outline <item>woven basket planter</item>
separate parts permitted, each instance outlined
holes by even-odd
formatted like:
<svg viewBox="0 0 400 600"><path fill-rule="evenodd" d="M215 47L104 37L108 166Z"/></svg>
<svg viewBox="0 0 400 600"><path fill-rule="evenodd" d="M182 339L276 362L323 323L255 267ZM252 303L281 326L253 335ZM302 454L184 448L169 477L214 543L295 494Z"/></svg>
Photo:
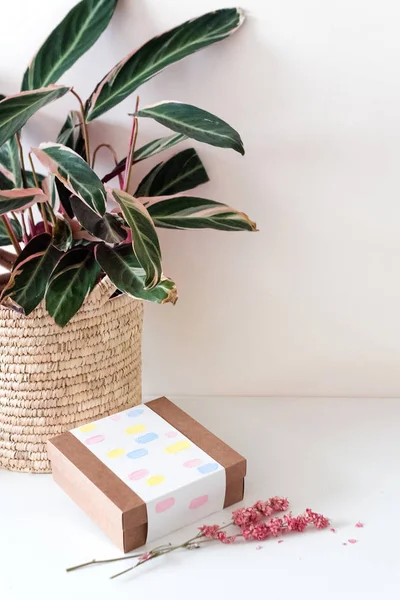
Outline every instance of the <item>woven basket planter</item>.
<svg viewBox="0 0 400 600"><path fill-rule="evenodd" d="M143 304L123 295L110 299L116 288L106 279L98 284L76 316L63 329L57 326L41 305L27 317L11 309L0 307L0 467L11 470L41 473L50 472L50 464L47 457L46 442L50 437L72 428L135 405L141 401L141 341L143 314Z"/></svg>

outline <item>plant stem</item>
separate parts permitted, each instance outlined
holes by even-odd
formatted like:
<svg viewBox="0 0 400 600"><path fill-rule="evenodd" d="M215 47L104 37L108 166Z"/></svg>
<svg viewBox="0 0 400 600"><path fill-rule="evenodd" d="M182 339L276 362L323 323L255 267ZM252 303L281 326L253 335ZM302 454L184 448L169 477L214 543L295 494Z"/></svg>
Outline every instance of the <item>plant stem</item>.
<svg viewBox="0 0 400 600"><path fill-rule="evenodd" d="M0 249L0 265L9 271L11 271L13 267L13 265L17 257L16 255L3 249Z"/></svg>
<svg viewBox="0 0 400 600"><path fill-rule="evenodd" d="M115 167L118 167L118 159L115 150L111 145L106 143L103 143L96 147L94 151L92 159L92 169L94 168L96 156L98 152L101 148L107 148L110 152L112 155L114 159ZM122 190L123 184L123 178L120 171L118 175L120 187Z"/></svg>
<svg viewBox="0 0 400 600"><path fill-rule="evenodd" d="M19 150L19 154L21 166L21 175L23 183L24 188L28 188L27 184L25 172L25 164L24 160L23 151L20 135L20 133L16 134L17 143Z"/></svg>
<svg viewBox="0 0 400 600"><path fill-rule="evenodd" d="M25 239L28 239L28 235L25 218L24 211L21 211L21 221L23 232ZM14 212L13 215L14 217Z"/></svg>
<svg viewBox="0 0 400 600"><path fill-rule="evenodd" d="M143 556L144 552L139 553L127 555L120 557L108 559L98 560L94 559L91 561L67 568L65 572L70 572L95 564L103 564L121 561L136 558ZM169 545L163 545L158 547L152 550L155 551L159 550L165 547L169 547Z"/></svg>
<svg viewBox="0 0 400 600"><path fill-rule="evenodd" d="M132 161L134 153L138 131L138 122L137 117L133 116L131 135L129 145L128 154L126 162L126 167L125 169L123 191L128 191L131 175L132 165ZM137 96L135 110L137 112L139 105L139 96Z"/></svg>
<svg viewBox="0 0 400 600"><path fill-rule="evenodd" d="M21 248L19 244L14 231L11 225L9 218L6 214L5 214L1 216L1 217L5 226L7 233L14 248L17 253L18 256L21 252Z"/></svg>
<svg viewBox="0 0 400 600"><path fill-rule="evenodd" d="M88 131L86 122L85 117L85 109L82 100L79 95L75 92L73 88L70 91L77 99L79 103L82 121L82 129L85 146L86 160L89 165L91 164L90 157L90 151Z"/></svg>
<svg viewBox="0 0 400 600"><path fill-rule="evenodd" d="M47 217L45 209L43 205L43 203L39 203L40 210L42 217L44 225L45 230L47 233L50 231ZM31 154L29 151L28 156L32 170L34 180L36 188L40 188L40 187L35 169Z"/></svg>

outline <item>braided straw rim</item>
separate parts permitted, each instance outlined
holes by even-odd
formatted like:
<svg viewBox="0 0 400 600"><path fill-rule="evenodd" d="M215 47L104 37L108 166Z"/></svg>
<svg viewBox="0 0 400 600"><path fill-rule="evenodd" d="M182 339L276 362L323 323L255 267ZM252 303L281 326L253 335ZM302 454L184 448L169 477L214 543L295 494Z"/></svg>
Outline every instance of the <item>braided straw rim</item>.
<svg viewBox="0 0 400 600"><path fill-rule="evenodd" d="M143 316L143 303L123 295L110 299L116 288L106 277L98 283L79 311L64 328L60 328L48 314L42 302L28 317L10 308L0 306L0 340L1 350L0 373L0 467L18 471L43 473L51 471L46 449L46 440L67 430L138 404L141 400L141 343Z"/></svg>

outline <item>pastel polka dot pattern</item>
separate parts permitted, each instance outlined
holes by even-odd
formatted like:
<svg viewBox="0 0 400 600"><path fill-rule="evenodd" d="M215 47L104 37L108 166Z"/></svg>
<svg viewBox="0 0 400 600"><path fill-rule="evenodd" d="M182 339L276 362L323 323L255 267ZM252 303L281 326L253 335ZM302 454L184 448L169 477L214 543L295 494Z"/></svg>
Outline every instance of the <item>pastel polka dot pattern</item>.
<svg viewBox="0 0 400 600"><path fill-rule="evenodd" d="M165 481L165 477L161 475L156 475L151 477L146 481L147 485L151 486L155 486L160 484L164 482Z"/></svg>
<svg viewBox="0 0 400 600"><path fill-rule="evenodd" d="M146 444L153 441L158 439L159 436L155 433L153 431L142 436L138 436L140 437L136 438L136 442L142 444Z"/></svg>
<svg viewBox="0 0 400 600"><path fill-rule="evenodd" d="M207 474L216 471L218 468L218 463L208 463L198 467L198 471L203 474Z"/></svg>
<svg viewBox="0 0 400 600"><path fill-rule="evenodd" d="M129 435L134 434L140 433L146 430L146 426L142 424L136 424L138 425L131 426L125 429L125 433Z"/></svg>
<svg viewBox="0 0 400 600"><path fill-rule="evenodd" d="M141 479L149 475L149 471L145 469L140 469L129 474L128 477L131 481L136 481Z"/></svg>
<svg viewBox="0 0 400 600"><path fill-rule="evenodd" d="M179 434L175 431L169 431L165 433L165 436L168 438L174 438Z"/></svg>
<svg viewBox="0 0 400 600"><path fill-rule="evenodd" d="M95 423L90 423L79 428L79 431L83 433L88 433L96 429L96 427Z"/></svg>
<svg viewBox="0 0 400 600"><path fill-rule="evenodd" d="M173 507L175 503L175 498L171 497L170 497L161 501L156 504L155 509L156 513L161 513Z"/></svg>
<svg viewBox="0 0 400 600"><path fill-rule="evenodd" d="M190 442L187 440L183 440L181 441L166 447L165 452L169 454L175 454L188 448L191 446Z"/></svg>
<svg viewBox="0 0 400 600"><path fill-rule="evenodd" d="M187 461L183 463L183 466L187 468L193 468L197 467L201 464L201 460L196 458Z"/></svg>
<svg viewBox="0 0 400 600"><path fill-rule="evenodd" d="M121 415L119 414L114 414L116 415L112 415L109 417L111 421L117 422L121 420Z"/></svg>
<svg viewBox="0 0 400 600"><path fill-rule="evenodd" d="M140 416L143 414L144 410L140 408L134 408L129 411L128 410L127 416L133 418Z"/></svg>
<svg viewBox="0 0 400 600"><path fill-rule="evenodd" d="M126 451L124 449L120 448L117 448L107 452L107 457L112 458L117 458L121 456L125 455Z"/></svg>
<svg viewBox="0 0 400 600"><path fill-rule="evenodd" d="M207 503L209 498L208 495L205 495L195 498L190 502L189 507L190 510L196 509L202 506Z"/></svg>
<svg viewBox="0 0 400 600"><path fill-rule="evenodd" d="M105 436L103 435L97 435L92 437L91 437L84 441L88 445L96 444L104 441L105 440Z"/></svg>
<svg viewBox="0 0 400 600"><path fill-rule="evenodd" d="M139 459L147 455L148 455L148 450L143 448L140 448L127 453L127 457L131 459Z"/></svg>

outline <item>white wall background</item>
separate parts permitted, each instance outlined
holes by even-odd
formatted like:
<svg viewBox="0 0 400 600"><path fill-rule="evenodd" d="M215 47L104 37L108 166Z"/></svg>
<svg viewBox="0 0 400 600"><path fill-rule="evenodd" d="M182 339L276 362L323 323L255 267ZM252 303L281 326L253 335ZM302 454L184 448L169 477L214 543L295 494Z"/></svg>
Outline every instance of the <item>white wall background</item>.
<svg viewBox="0 0 400 600"><path fill-rule="evenodd" d="M198 105L221 116L241 132L246 148L245 158L229 151L196 144L212 181L194 193L229 203L246 212L258 223L260 233L161 232L165 270L179 284L180 300L176 306L146 306L144 346L144 393L149 394L322 395L400 396L400 39L399 32L400 4L394 0L245 0L248 22L233 38L191 57L164 72L140 89L141 105L165 99L175 99ZM86 97L103 74L134 47L182 21L212 9L232 4L223 0L121 0L111 26L94 48L61 79ZM4 93L17 92L25 66L48 32L74 4L73 0L13 0L2 5L0 89ZM94 142L112 141L122 158L128 142L130 124L127 115L135 103L132 97L90 126ZM66 109L75 102L71 96L47 108L30 122L25 141L30 144L55 139ZM139 143L167 133L163 128L146 120L141 125ZM143 166L134 173L138 179L145 173Z"/></svg>

